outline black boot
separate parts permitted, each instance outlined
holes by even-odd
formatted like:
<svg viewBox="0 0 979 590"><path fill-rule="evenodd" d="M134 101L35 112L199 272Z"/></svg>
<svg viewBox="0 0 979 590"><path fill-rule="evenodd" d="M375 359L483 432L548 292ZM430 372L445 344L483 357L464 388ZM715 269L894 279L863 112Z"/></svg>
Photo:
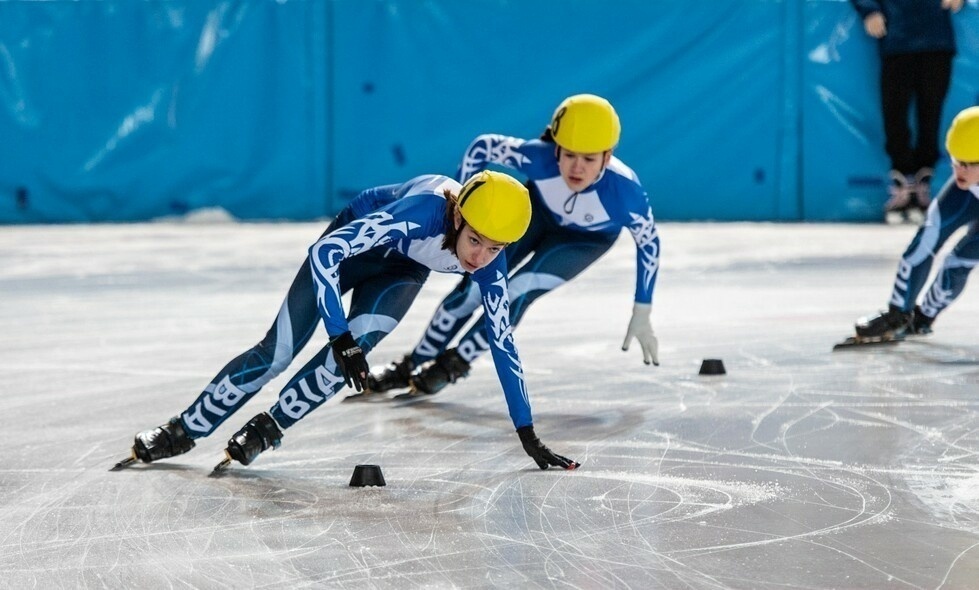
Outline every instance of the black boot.
<svg viewBox="0 0 979 590"><path fill-rule="evenodd" d="M371 392L378 393L386 392L395 389L404 389L410 387L410 378L415 366L411 359L411 355L409 354L404 356L401 360L392 362L377 375L372 374L368 375L368 388Z"/></svg>
<svg viewBox="0 0 979 590"><path fill-rule="evenodd" d="M908 333L912 335L927 335L932 333L932 329L931 326L934 320L934 318L926 316L921 310L920 306L916 306L913 314L913 318L908 328Z"/></svg>
<svg viewBox="0 0 979 590"><path fill-rule="evenodd" d="M860 319L855 326L857 336L861 338L888 339L903 336L913 321L913 312L905 312L892 305L886 310L873 317Z"/></svg>
<svg viewBox="0 0 979 590"><path fill-rule="evenodd" d="M261 413L253 418L243 427L229 439L226 451L228 456L244 465L250 465L260 453L271 448L278 448L281 442L282 432L271 416L267 413Z"/></svg>
<svg viewBox="0 0 979 590"><path fill-rule="evenodd" d="M470 364L459 355L456 349L452 348L445 351L433 360L423 364L418 372L411 376L410 381L411 386L414 391L427 394L435 394L451 383L455 383L458 379L468 376L470 369Z"/></svg>
<svg viewBox="0 0 979 590"><path fill-rule="evenodd" d="M146 463L179 455L187 452L194 448L195 442L189 438L179 418L174 416L168 423L153 429L139 433L135 437L133 451L136 457Z"/></svg>

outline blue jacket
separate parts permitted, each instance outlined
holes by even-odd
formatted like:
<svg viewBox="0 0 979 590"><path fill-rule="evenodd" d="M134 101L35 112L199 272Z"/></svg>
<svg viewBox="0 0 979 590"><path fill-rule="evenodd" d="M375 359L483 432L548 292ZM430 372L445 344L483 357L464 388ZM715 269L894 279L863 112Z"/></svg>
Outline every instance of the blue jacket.
<svg viewBox="0 0 979 590"><path fill-rule="evenodd" d="M956 47L950 11L941 8L941 0L850 0L862 19L875 12L881 12L884 16L888 33L879 40L879 48L881 55L888 56L913 53L936 52L956 53Z"/></svg>

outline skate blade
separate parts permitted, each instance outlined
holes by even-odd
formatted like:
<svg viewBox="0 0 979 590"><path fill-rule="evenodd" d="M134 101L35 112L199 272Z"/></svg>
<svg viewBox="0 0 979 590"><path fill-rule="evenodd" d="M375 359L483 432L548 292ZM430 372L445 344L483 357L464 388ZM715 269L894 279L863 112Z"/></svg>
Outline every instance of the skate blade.
<svg viewBox="0 0 979 590"><path fill-rule="evenodd" d="M366 398L370 395L367 391L350 394L343 398L342 403L355 402L366 401Z"/></svg>
<svg viewBox="0 0 979 590"><path fill-rule="evenodd" d="M853 347L895 345L903 341L903 338L893 337L870 338L855 336L851 336L833 346L834 351Z"/></svg>
<svg viewBox="0 0 979 590"><path fill-rule="evenodd" d="M219 463L214 467L210 475L212 476L216 476L220 475L225 472L230 465L232 461L232 459L229 454L225 450L225 458Z"/></svg>
<svg viewBox="0 0 979 590"><path fill-rule="evenodd" d="M128 457L116 463L109 471L119 471L130 465L138 460L134 451L131 451L131 455Z"/></svg>
<svg viewBox="0 0 979 590"><path fill-rule="evenodd" d="M434 394L423 391L412 385L407 392L393 396L391 399L398 402L414 402L431 398Z"/></svg>
<svg viewBox="0 0 979 590"><path fill-rule="evenodd" d="M347 395L343 400L343 403L352 402L365 402L369 403L385 401L391 398L384 393L383 393L367 390Z"/></svg>

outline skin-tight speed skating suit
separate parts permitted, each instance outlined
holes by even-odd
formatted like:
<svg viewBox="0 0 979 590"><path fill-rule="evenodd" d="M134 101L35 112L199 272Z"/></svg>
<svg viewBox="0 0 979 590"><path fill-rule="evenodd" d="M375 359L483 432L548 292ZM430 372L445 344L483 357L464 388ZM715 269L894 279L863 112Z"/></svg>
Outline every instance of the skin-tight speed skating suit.
<svg viewBox="0 0 979 590"><path fill-rule="evenodd" d="M455 254L442 248L447 222L445 188L458 195L460 184L447 176L423 175L400 185L381 186L364 191L342 211L313 246L293 282L273 324L263 340L228 363L179 418L191 439L207 436L252 398L262 387L288 367L322 321L331 339L349 330L366 354L401 321L431 271L466 274ZM492 352L513 424L517 428L533 424L521 363L511 333L507 279L507 255L502 251L490 264L468 275L478 288L477 298L482 304ZM324 347L286 383L270 413L281 428L286 429L335 395L346 384L328 345ZM340 296L352 290L349 314L345 314Z"/></svg>
<svg viewBox="0 0 979 590"><path fill-rule="evenodd" d="M493 163L519 172L527 177L532 206L531 223L526 235L506 248L507 259L516 271L509 278L510 324L515 327L529 307L536 299L577 276L611 248L623 227L627 228L636 244L636 275L634 300L638 303L651 303L659 265L660 241L646 194L633 171L613 156L597 181L582 192L573 192L561 176L553 143L491 134L479 135L467 149L458 175L461 183ZM422 338L413 351L411 359L415 367L443 352L479 308L479 291L467 276L441 303ZM486 323L477 321L459 340L457 347L460 356L470 363L490 347L492 339L487 337ZM521 267L516 267L532 255L531 259Z"/></svg>
<svg viewBox="0 0 979 590"><path fill-rule="evenodd" d="M902 256L898 269L889 303L906 312L912 311L930 273L935 256L953 233L966 225L967 231L944 260L941 269L926 292L920 304L921 312L928 318L933 319L954 301L964 289L969 273L979 262L979 186L971 186L968 190L959 188L955 184L954 179L950 179L930 205L927 211L925 220Z"/></svg>

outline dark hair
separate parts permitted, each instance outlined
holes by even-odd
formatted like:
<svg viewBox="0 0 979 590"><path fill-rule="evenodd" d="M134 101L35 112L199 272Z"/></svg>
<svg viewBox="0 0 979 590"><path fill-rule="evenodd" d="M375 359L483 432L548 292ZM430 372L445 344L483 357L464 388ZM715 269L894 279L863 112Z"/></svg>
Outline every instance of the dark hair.
<svg viewBox="0 0 979 590"><path fill-rule="evenodd" d="M550 125L549 124L541 135L539 139L544 142L552 144L559 150L562 148L557 144L552 132ZM560 151L558 151L558 158L560 158Z"/></svg>
<svg viewBox="0 0 979 590"><path fill-rule="evenodd" d="M459 232L466 223L464 217L458 229L455 225L455 213L458 208L458 203L457 198L449 189L445 189L443 194L446 200L445 221L445 230L442 244L442 248L456 254L456 245Z"/></svg>
<svg viewBox="0 0 979 590"><path fill-rule="evenodd" d="M542 141L549 143L556 143L553 134L551 130L550 125L548 125L543 132L539 138Z"/></svg>

